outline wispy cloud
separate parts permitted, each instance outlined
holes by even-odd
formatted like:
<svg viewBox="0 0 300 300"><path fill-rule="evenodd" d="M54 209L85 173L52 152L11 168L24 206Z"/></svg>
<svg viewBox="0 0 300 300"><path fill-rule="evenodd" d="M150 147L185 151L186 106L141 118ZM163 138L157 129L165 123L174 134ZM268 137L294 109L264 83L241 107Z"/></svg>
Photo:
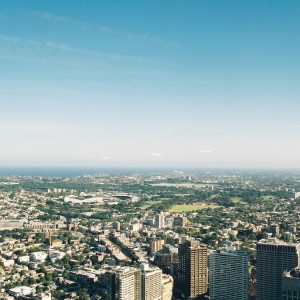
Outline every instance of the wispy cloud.
<svg viewBox="0 0 300 300"><path fill-rule="evenodd" d="M128 32L121 30L117 29L104 25L97 27L87 22L84 22L63 16L49 13L48 12L34 11L32 14L42 19L54 22L59 22L72 25L77 26L84 30L90 29L94 29L94 30L102 33L114 35L125 38L130 39L140 40L152 42L158 42L162 40L160 37L154 36L149 35L144 33L136 33Z"/></svg>
<svg viewBox="0 0 300 300"><path fill-rule="evenodd" d="M163 40L159 37L155 36L151 36L147 34L141 34L128 32L116 29L106 26L101 26L98 28L100 32L105 33L106 33L122 37L130 39L140 40L156 42L162 41Z"/></svg>
<svg viewBox="0 0 300 300"><path fill-rule="evenodd" d="M4 35L2 34L0 34L0 39L12 42L20 42L23 40L21 39L16 37Z"/></svg>
<svg viewBox="0 0 300 300"><path fill-rule="evenodd" d="M107 156L103 156L102 159L105 160L111 160L111 157Z"/></svg>
<svg viewBox="0 0 300 300"><path fill-rule="evenodd" d="M155 157L162 157L162 154L160 153L152 153L151 155Z"/></svg>
<svg viewBox="0 0 300 300"><path fill-rule="evenodd" d="M61 50L78 52L81 50L79 49L73 48L65 44L59 43L54 43L50 41L47 41L45 44L47 47L56 49Z"/></svg>
<svg viewBox="0 0 300 300"><path fill-rule="evenodd" d="M46 12L37 11L33 11L32 14L40 18L53 22L57 22L69 24L71 25L80 27L85 30L90 27L91 27L91 25L87 23L72 19L64 16L53 14Z"/></svg>
<svg viewBox="0 0 300 300"><path fill-rule="evenodd" d="M42 41L28 40L13 36L10 36L0 33L0 39L16 43L25 43L37 46L46 47L62 51L67 51L89 55L99 56L113 60L124 60L131 61L137 63L166 64L165 62L150 58L134 55L130 55L113 51L109 52L89 50L73 47L65 43L59 43L51 41ZM53 21L58 22L62 22L85 27L92 27L91 25L81 22L76 21L65 17L52 14L44 12L33 12L36 16ZM103 26L101 30L109 33L123 35L129 37L134 38L135 34L126 33ZM148 38L148 35L141 35L140 37Z"/></svg>
<svg viewBox="0 0 300 300"><path fill-rule="evenodd" d="M95 51L78 48L73 47L64 43L58 43L50 41L43 42L41 41L27 40L16 37L0 34L0 39L17 43L25 43L37 46L46 47L62 51L66 51L88 55L100 56L106 58L113 60L125 60L134 62L139 63L146 63L165 64L164 62L157 60L149 58L139 56L131 55L115 52L109 52Z"/></svg>
<svg viewBox="0 0 300 300"><path fill-rule="evenodd" d="M200 153L205 154L209 154L213 152L210 150L204 149L202 149L201 148Z"/></svg>
<svg viewBox="0 0 300 300"><path fill-rule="evenodd" d="M300 128L300 125L294 124L290 125L289 126L289 127L296 128Z"/></svg>
<svg viewBox="0 0 300 300"><path fill-rule="evenodd" d="M162 62L157 60L133 55L128 55L116 52L111 52L93 51L72 47L66 44L59 43L55 43L51 41L47 41L44 45L51 48L59 50L80 53L87 55L97 55L113 60L126 60L141 63L152 63L161 64Z"/></svg>
<svg viewBox="0 0 300 300"><path fill-rule="evenodd" d="M47 19L53 21L64 22L69 23L73 22L71 20L65 17L56 15L50 13L37 11L34 11L33 14L42 18Z"/></svg>

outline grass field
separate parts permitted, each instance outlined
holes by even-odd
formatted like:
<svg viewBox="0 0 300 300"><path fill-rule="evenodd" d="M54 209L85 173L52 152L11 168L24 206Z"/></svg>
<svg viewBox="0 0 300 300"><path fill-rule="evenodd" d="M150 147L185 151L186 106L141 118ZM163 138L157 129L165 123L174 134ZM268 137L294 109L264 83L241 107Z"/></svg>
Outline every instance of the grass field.
<svg viewBox="0 0 300 300"><path fill-rule="evenodd" d="M242 198L238 197L233 197L229 200L231 200L231 202L241 204L246 204L246 202L244 202Z"/></svg>
<svg viewBox="0 0 300 300"><path fill-rule="evenodd" d="M153 205L158 204L162 202L162 200L154 201L149 200L151 201L147 201L139 208L143 209L147 209Z"/></svg>
<svg viewBox="0 0 300 300"><path fill-rule="evenodd" d="M203 204L205 205L198 204L192 205L194 204L179 204L181 205L176 205L172 206L169 210L169 212L187 212L199 210L210 208L216 208L221 207L217 205Z"/></svg>

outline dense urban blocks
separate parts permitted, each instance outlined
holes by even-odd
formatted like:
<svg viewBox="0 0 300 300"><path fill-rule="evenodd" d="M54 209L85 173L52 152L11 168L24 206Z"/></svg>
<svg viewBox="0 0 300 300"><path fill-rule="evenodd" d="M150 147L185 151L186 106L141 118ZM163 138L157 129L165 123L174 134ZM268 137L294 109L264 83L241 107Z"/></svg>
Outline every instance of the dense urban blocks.
<svg viewBox="0 0 300 300"><path fill-rule="evenodd" d="M155 300L192 299L233 300L250 299L268 300L274 300L272 292L282 293L283 300L297 299L299 295L297 288L299 279L297 245L299 240L300 175L283 173L277 174L201 172L193 174L167 172L158 176L150 173L141 174L113 175L102 174L63 178L49 177L0 177L0 278L3 287L0 297L21 297L36 300L43 300L69 298L84 300L113 299L117 300L122 298Z"/></svg>

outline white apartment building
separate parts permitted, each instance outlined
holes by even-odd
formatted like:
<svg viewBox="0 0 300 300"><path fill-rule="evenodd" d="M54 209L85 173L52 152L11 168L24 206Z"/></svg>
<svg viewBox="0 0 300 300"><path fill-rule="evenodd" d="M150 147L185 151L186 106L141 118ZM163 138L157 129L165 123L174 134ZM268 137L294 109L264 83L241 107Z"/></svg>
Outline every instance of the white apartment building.
<svg viewBox="0 0 300 300"><path fill-rule="evenodd" d="M162 271L160 268L156 267L151 267L147 264L145 263L140 265L141 271L141 299L144 300L161 300L162 298Z"/></svg>

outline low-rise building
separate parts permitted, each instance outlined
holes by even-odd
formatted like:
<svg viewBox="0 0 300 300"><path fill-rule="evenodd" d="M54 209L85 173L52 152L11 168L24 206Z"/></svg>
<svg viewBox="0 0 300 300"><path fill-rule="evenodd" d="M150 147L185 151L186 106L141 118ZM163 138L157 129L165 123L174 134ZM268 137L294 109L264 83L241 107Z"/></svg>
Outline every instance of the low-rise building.
<svg viewBox="0 0 300 300"><path fill-rule="evenodd" d="M26 286L18 286L20 287L16 287L9 290L8 293L12 296L16 298L23 296L28 296L33 294L34 293L34 289L30 287Z"/></svg>

